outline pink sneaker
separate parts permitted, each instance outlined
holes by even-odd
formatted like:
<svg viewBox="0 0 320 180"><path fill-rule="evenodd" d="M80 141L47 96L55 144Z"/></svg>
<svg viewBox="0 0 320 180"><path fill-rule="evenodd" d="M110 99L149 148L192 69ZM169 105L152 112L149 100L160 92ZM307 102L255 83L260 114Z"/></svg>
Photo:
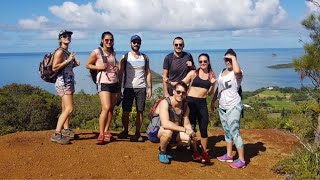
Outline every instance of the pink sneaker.
<svg viewBox="0 0 320 180"><path fill-rule="evenodd" d="M235 168L245 168L246 164L244 163L246 162L239 159L238 159L230 165L230 167Z"/></svg>
<svg viewBox="0 0 320 180"><path fill-rule="evenodd" d="M103 134L106 141L111 141L111 140L113 136L108 132L104 132L104 134Z"/></svg>
<svg viewBox="0 0 320 180"><path fill-rule="evenodd" d="M224 155L217 158L219 161L224 162L233 162L233 156L229 156L226 154L224 154Z"/></svg>

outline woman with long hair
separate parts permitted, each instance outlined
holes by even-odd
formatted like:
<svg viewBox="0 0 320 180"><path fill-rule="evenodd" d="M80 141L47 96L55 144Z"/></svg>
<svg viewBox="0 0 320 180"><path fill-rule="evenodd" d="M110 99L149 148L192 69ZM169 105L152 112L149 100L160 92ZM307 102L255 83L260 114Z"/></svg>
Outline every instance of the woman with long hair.
<svg viewBox="0 0 320 180"><path fill-rule="evenodd" d="M233 162L231 165L229 165L233 168L244 168L246 165L244 157L244 146L242 138L240 135L240 121L242 109L243 108L242 103L241 97L238 93L243 77L243 73L238 62L237 56L233 49L228 49L224 56L224 60L226 67L218 76L218 89L215 94L212 100L211 107L214 111L214 102L219 98L219 107L218 109L221 123L223 127L225 135L225 139L227 148L227 153L217 158L220 162ZM235 161L233 161L232 151L233 143L236 146L239 158Z"/></svg>
<svg viewBox="0 0 320 180"><path fill-rule="evenodd" d="M86 68L98 71L96 78L96 82L98 94L100 99L101 105L102 110L99 119L99 135L96 144L100 145L107 141L111 141L112 136L109 131L108 133L111 122L113 114L113 111L117 97L120 91L119 81L118 74L118 68L116 64L116 54L114 50L114 35L110 32L104 32L101 37L100 47L92 51L87 61Z"/></svg>
<svg viewBox="0 0 320 180"><path fill-rule="evenodd" d="M198 121L200 131L201 139L201 154L199 153L194 154L193 160L200 161L204 163L210 163L210 160L207 149L208 137L208 129L209 117L206 98L213 93L214 88L216 80L216 76L211 67L209 54L203 53L198 56L199 67L200 66L197 70L190 71L187 75L182 81L189 85L189 89L186 100L190 109L189 118L192 125L192 129L196 132L196 126Z"/></svg>
<svg viewBox="0 0 320 180"><path fill-rule="evenodd" d="M55 132L50 139L52 142L56 142L60 144L69 144L71 143L67 137L74 138L75 134L69 127L69 121L70 121L69 117L73 110L73 94L75 91L75 82L73 68L80 65L79 61L75 59L75 52L69 52L68 49L71 42L71 37L73 32L65 30L61 30L58 37L59 41L59 48L55 51L54 55L53 64L53 71L58 72L57 81L56 79L55 88L58 94L62 100L62 111L58 119L58 120Z"/></svg>

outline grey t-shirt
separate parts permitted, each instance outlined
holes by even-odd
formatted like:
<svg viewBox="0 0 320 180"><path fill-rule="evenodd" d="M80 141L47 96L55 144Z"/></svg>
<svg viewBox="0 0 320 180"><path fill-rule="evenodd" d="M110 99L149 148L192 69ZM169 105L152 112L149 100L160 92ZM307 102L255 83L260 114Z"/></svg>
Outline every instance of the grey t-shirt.
<svg viewBox="0 0 320 180"><path fill-rule="evenodd" d="M165 57L163 65L163 69L167 69L168 71L168 77L170 81L174 82L178 82L185 78L185 77L189 71L189 67L186 64L187 61L191 61L193 66L194 64L193 58L191 54L186 52L182 52L182 57L177 57L172 53L169 54Z"/></svg>

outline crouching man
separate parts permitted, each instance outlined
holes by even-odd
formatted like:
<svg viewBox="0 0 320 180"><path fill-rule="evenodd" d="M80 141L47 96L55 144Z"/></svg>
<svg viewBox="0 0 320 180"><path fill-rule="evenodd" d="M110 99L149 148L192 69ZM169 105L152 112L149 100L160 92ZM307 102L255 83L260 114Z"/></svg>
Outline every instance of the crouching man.
<svg viewBox="0 0 320 180"><path fill-rule="evenodd" d="M160 127L157 135L160 140L159 162L169 164L172 157L166 150L169 144L176 144L180 142L190 143L193 153L193 160L200 161L201 157L199 152L197 152L196 135L192 128L191 124L188 117L189 115L189 109L185 100L188 89L187 85L181 81L176 84L173 89L173 96L170 96L161 101L156 109L155 114L159 115L160 121Z"/></svg>

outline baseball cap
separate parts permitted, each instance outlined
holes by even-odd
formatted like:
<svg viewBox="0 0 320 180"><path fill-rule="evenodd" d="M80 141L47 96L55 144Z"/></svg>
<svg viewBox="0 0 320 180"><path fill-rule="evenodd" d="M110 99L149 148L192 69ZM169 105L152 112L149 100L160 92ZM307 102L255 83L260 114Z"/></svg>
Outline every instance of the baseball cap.
<svg viewBox="0 0 320 180"><path fill-rule="evenodd" d="M65 30L61 30L59 33L59 38L63 35L68 34L72 35L74 33L71 31Z"/></svg>
<svg viewBox="0 0 320 180"><path fill-rule="evenodd" d="M141 41L141 40L140 36L136 35L133 35L131 38L131 42L135 40L137 40Z"/></svg>

